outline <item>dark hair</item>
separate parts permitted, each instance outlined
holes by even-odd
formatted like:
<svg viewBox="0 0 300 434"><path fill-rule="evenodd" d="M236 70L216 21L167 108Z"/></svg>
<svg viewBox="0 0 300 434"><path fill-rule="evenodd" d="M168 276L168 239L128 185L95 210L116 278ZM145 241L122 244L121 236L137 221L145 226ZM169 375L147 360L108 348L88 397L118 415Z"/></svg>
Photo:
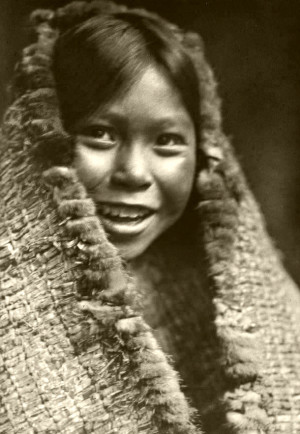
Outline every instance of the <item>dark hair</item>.
<svg viewBox="0 0 300 434"><path fill-rule="evenodd" d="M197 74L193 62L180 43L173 31L168 27L164 21L154 16L137 11L131 11L93 17L71 29L59 36L54 48L53 61L53 70L62 118L66 129L70 129L76 122L94 112L99 106L111 100L120 92L126 92L136 81L149 65L155 64L164 71L166 75L179 91L183 102L194 123L197 133L200 114L199 87Z"/></svg>

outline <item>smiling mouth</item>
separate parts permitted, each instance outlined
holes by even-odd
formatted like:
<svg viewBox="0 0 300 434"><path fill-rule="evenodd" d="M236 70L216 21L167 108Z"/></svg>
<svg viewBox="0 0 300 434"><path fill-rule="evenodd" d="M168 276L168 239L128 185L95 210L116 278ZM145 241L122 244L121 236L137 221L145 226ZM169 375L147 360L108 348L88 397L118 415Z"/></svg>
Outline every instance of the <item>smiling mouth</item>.
<svg viewBox="0 0 300 434"><path fill-rule="evenodd" d="M110 233L120 235L134 235L139 233L145 229L150 217L154 214L154 210L140 205L134 205L106 203L99 203L97 206L97 210L101 218L101 220L106 230Z"/></svg>

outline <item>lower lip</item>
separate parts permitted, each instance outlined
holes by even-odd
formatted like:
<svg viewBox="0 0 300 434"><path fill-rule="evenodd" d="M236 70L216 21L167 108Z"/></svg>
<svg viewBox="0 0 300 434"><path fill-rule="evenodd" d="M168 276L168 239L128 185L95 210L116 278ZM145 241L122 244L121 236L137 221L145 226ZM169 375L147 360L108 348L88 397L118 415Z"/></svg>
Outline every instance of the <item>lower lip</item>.
<svg viewBox="0 0 300 434"><path fill-rule="evenodd" d="M107 216L100 214L100 218L104 228L109 234L114 235L120 237L129 237L138 235L146 229L149 225L154 217L154 214L151 214L141 219L123 222L112 220Z"/></svg>

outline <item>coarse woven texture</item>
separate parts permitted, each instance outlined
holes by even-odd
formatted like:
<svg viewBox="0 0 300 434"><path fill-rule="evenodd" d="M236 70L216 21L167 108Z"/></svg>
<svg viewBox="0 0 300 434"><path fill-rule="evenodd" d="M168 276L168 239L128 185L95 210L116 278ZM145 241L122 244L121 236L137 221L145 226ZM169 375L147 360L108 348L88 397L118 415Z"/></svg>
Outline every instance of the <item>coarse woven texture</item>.
<svg viewBox="0 0 300 434"><path fill-rule="evenodd" d="M149 252L148 272L154 282L151 291L161 295L162 316L168 319L164 330L157 337L163 347L173 355L175 365L183 379L186 398L181 390L177 372L159 347L150 328L142 317L139 308L139 286L134 287L116 250L107 240L94 206L72 167L72 139L61 126L51 69L51 51L58 33L95 14L126 9L107 2L94 1L73 3L56 11L38 11L33 15L38 37L37 43L25 49L17 69L13 88L15 100L4 119L1 155L1 233L0 256L1 278L1 345L0 378L1 392L0 433L177 433L238 434L271 433L295 434L300 432L300 298L296 288L286 274L266 233L260 213L248 189L221 125L220 105L212 72L205 60L200 38L196 34L184 33L170 25L193 58L198 70L201 95L201 130L199 150L203 160L197 181L199 199L195 219L195 249L187 260L169 265L162 246L160 254ZM198 285L199 269L205 267L205 285ZM197 263L198 251L205 252L205 264ZM44 169L47 157L49 165L65 165ZM197 407L202 428L193 407Z"/></svg>

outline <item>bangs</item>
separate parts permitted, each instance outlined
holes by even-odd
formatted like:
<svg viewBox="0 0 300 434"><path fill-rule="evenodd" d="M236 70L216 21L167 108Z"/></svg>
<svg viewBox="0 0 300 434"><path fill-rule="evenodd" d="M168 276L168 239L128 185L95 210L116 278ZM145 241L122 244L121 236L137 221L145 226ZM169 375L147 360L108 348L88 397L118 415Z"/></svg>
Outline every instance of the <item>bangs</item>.
<svg viewBox="0 0 300 434"><path fill-rule="evenodd" d="M142 74L150 63L150 57L146 50L138 32L122 21L109 17L96 17L89 20L82 25L62 35L55 44L53 59L53 70L61 113L63 122L66 129L72 129L72 125L88 116L98 108L117 96L128 91Z"/></svg>

